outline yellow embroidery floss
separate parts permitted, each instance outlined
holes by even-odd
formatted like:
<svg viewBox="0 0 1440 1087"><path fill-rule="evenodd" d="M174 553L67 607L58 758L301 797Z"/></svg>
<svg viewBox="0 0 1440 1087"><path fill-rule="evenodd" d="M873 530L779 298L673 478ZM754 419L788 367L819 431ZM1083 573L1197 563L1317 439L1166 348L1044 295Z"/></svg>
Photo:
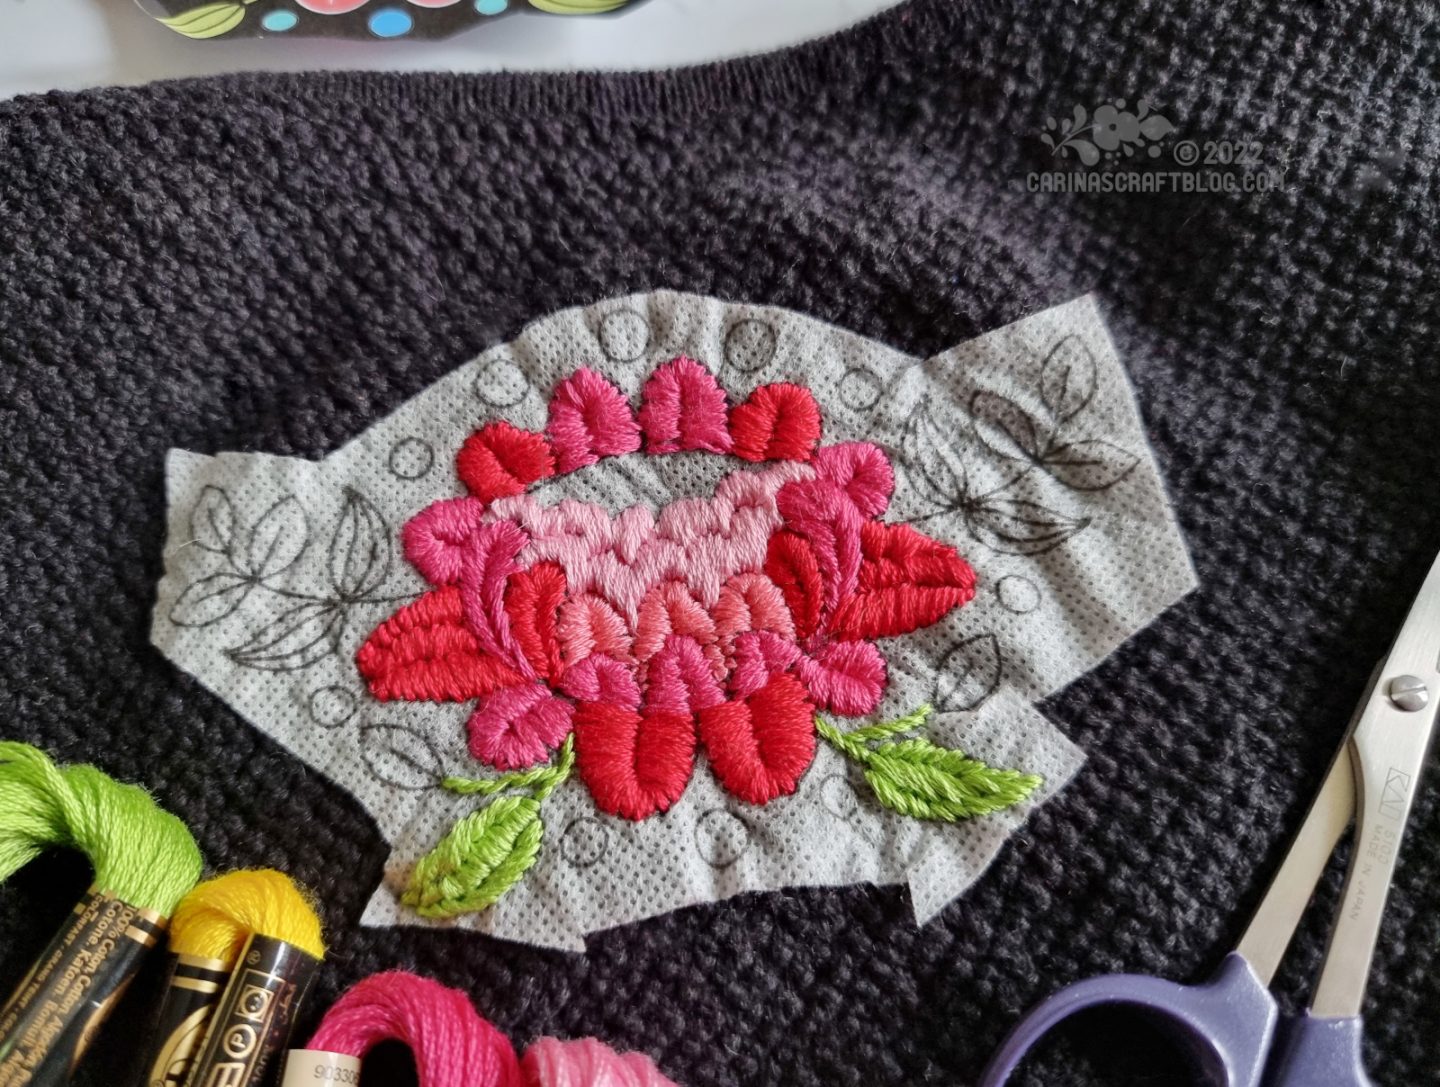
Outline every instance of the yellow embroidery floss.
<svg viewBox="0 0 1440 1087"><path fill-rule="evenodd" d="M143 788L119 783L90 765L58 766L31 744L0 742L0 880L45 850L56 847L77 849L89 857L95 880L68 921L0 1012L0 1083L40 1087L64 1083L107 1014L137 972L146 953L160 942L168 916L200 875L201 857L192 835L179 819L159 808Z"/></svg>
<svg viewBox="0 0 1440 1087"><path fill-rule="evenodd" d="M197 886L177 907L170 930L171 974L157 1029L158 1044L146 1080L147 1087L171 1087L218 1082L237 1087L259 1082L286 1044L296 1011L325 952L320 919L306 894L287 876L275 870L242 870L216 877Z"/></svg>

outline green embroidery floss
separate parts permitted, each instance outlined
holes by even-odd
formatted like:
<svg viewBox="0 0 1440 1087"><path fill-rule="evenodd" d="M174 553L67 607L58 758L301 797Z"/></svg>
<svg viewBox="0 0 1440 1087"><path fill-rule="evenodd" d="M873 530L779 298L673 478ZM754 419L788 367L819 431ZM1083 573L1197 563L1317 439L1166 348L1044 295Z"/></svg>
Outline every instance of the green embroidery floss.
<svg viewBox="0 0 1440 1087"><path fill-rule="evenodd" d="M100 1023L137 972L146 953L160 942L168 915L199 878L202 862L195 841L182 822L159 807L141 787L119 783L90 765L57 766L42 751L20 742L0 742L0 880L48 848L75 848L88 856L96 876L77 909L0 1012L0 1082L35 1086L65 1083Z"/></svg>

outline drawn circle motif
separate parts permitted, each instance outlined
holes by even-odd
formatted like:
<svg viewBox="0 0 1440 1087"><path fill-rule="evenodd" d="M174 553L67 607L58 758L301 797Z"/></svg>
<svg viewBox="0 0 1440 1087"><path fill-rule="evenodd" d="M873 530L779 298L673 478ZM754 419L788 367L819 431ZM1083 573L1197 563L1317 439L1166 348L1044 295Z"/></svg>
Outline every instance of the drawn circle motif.
<svg viewBox="0 0 1440 1087"><path fill-rule="evenodd" d="M588 817L578 817L567 825L562 833L561 856L572 866L579 869L591 867L602 859L607 851L609 843L609 832L600 820Z"/></svg>
<svg viewBox="0 0 1440 1087"><path fill-rule="evenodd" d="M846 777L842 774L831 774L823 780L820 791L823 807L833 816L842 820L849 820L859 812L859 806L854 790Z"/></svg>
<svg viewBox="0 0 1440 1087"><path fill-rule="evenodd" d="M650 329L643 316L634 310L617 310L606 315L599 326L598 337L602 349L609 359L619 362L633 362L642 358L650 342Z"/></svg>
<svg viewBox="0 0 1440 1087"><path fill-rule="evenodd" d="M1027 614L1032 611L1040 604L1040 592L1031 580L1025 577L1017 575L1007 575L999 580L996 585L996 593L1002 607L1015 614Z"/></svg>
<svg viewBox="0 0 1440 1087"><path fill-rule="evenodd" d="M750 843L750 830L746 822L727 810L716 808L704 812L697 822L695 830L695 844L700 856L714 868L721 869L731 866L742 857Z"/></svg>
<svg viewBox="0 0 1440 1087"><path fill-rule="evenodd" d="M308 708L311 720L322 728L335 728L341 726L355 714L357 707L357 701L354 694L345 688L331 685L317 689L310 695Z"/></svg>
<svg viewBox="0 0 1440 1087"><path fill-rule="evenodd" d="M522 370L506 360L494 360L477 374L473 387L476 397L494 408L508 408L517 405L525 399L530 390L530 385Z"/></svg>
<svg viewBox="0 0 1440 1087"><path fill-rule="evenodd" d="M392 447L388 460L388 467L392 474L402 479L409 480L419 479L429 473L434 463L434 451L428 443L419 438L409 437L397 441Z"/></svg>
<svg viewBox="0 0 1440 1087"><path fill-rule="evenodd" d="M724 342L724 354L726 363L743 373L752 373L759 370L771 361L775 353L777 338L775 331L768 323L754 319L746 319L736 323L727 333Z"/></svg>
<svg viewBox="0 0 1440 1087"><path fill-rule="evenodd" d="M882 387L879 378L867 369L853 367L844 374L839 387L840 398L845 405L855 411L868 411L876 405L881 397Z"/></svg>

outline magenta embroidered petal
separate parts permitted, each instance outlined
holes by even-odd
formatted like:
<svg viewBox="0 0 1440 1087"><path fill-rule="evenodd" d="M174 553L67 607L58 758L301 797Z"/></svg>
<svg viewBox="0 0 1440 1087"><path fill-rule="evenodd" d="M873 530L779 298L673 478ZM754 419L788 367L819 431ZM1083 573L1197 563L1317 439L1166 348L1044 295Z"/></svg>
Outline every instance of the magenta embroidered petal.
<svg viewBox="0 0 1440 1087"><path fill-rule="evenodd" d="M812 655L800 657L795 671L819 707L844 716L859 716L875 712L883 695L887 680L887 667L883 656L875 645L868 642L853 641L832 643L822 647Z"/></svg>
<svg viewBox="0 0 1440 1087"><path fill-rule="evenodd" d="M468 723L470 753L478 760L502 771L524 768L545 760L551 748L558 747L571 730L573 706L539 683L500 689L480 700Z"/></svg>

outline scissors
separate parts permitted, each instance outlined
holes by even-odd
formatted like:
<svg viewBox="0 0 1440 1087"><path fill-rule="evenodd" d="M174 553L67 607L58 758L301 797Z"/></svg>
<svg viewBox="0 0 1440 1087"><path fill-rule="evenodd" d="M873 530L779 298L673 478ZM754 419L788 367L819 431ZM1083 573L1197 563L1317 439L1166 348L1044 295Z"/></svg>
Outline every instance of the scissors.
<svg viewBox="0 0 1440 1087"><path fill-rule="evenodd" d="M983 1074L979 1087L1002 1087L1018 1064L1049 1029L1079 1011L1099 1005L1130 1005L1157 1017L1184 1044L1206 1087L1373 1087L1362 1065L1362 999L1399 848L1440 709L1440 561L1437 557L1387 655L1378 666L1302 826L1242 938L1206 983L1186 986L1146 975L1107 975L1068 985L1031 1010L1014 1028ZM1308 1010L1281 1023L1277 1004L1268 987L1333 852L1353 819L1355 842L1324 959Z"/></svg>

